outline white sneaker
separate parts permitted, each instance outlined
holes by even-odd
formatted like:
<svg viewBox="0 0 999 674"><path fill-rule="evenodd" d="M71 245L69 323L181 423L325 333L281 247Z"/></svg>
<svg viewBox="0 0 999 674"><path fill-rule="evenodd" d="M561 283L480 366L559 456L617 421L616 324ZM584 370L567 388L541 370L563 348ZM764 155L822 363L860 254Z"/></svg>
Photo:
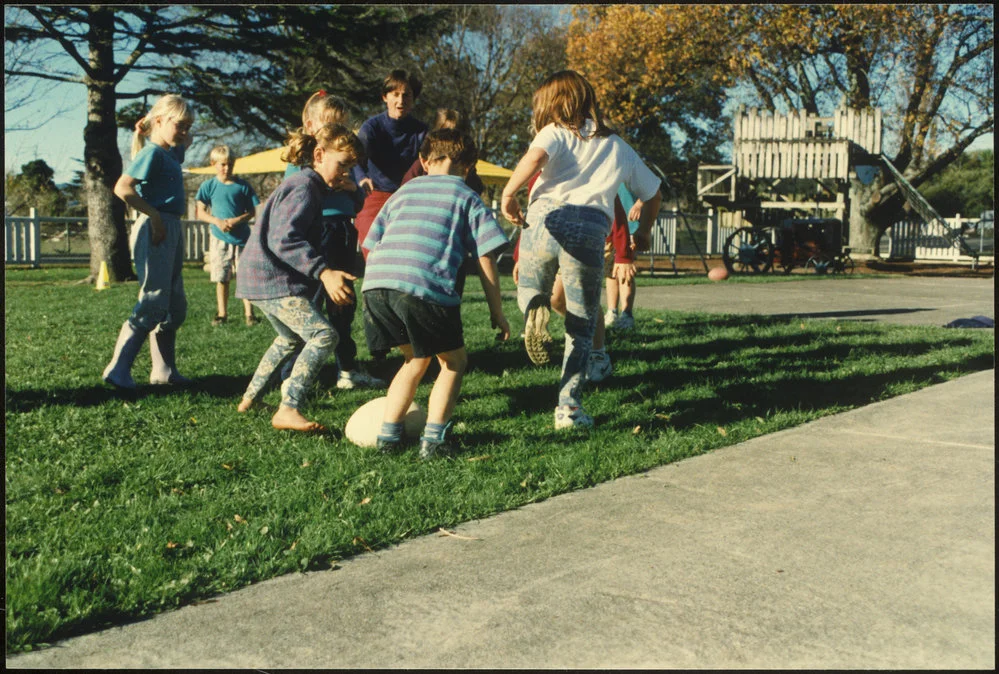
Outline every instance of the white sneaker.
<svg viewBox="0 0 999 674"><path fill-rule="evenodd" d="M633 316L628 313L622 313L615 322L612 327L618 331L628 331L633 329L635 324Z"/></svg>
<svg viewBox="0 0 999 674"><path fill-rule="evenodd" d="M586 376L588 381L596 383L600 382L607 378L612 372L612 365L611 360L604 350L594 350L590 352L587 368Z"/></svg>
<svg viewBox="0 0 999 674"><path fill-rule="evenodd" d="M618 314L617 310L613 309L608 309L604 316L604 324L606 329L612 327L615 322L618 318Z"/></svg>
<svg viewBox="0 0 999 674"><path fill-rule="evenodd" d="M341 371L338 378L336 385L338 389L371 388L379 388L387 386L387 382L381 379L372 376L361 370L356 370L352 371Z"/></svg>
<svg viewBox="0 0 999 674"><path fill-rule="evenodd" d="M554 415L554 423L555 429L580 428L589 428L594 426L594 420L580 407L575 407L565 405L556 407Z"/></svg>

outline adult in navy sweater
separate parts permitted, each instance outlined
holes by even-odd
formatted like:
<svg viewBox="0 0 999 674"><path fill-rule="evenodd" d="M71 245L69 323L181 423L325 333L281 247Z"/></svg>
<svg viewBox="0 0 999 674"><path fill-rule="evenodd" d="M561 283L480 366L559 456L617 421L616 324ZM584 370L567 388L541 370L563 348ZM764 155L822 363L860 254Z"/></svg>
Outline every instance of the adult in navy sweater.
<svg viewBox="0 0 999 674"><path fill-rule="evenodd" d="M427 125L410 114L422 87L419 79L403 70L394 70L383 80L382 97L386 105L386 111L366 120L358 134L367 159L366 168L359 163L353 170L352 175L356 183L365 190L367 194L362 210L356 215L355 222L359 241L364 241L372 224L386 201L400 186L404 175L419 155L419 149L428 130ZM366 260L368 250L361 250Z"/></svg>

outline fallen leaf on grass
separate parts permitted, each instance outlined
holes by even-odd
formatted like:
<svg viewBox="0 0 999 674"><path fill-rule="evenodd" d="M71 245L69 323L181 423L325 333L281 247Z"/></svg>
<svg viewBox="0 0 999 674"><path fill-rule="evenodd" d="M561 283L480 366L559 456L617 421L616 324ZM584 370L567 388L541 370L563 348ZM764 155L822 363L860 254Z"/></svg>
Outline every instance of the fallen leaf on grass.
<svg viewBox="0 0 999 674"><path fill-rule="evenodd" d="M635 435L641 434L640 433L642 429L641 425L636 425L633 430L632 433Z"/></svg>
<svg viewBox="0 0 999 674"><path fill-rule="evenodd" d="M172 541L168 541L166 545L166 548L171 549L178 547L178 543Z"/></svg>
<svg viewBox="0 0 999 674"><path fill-rule="evenodd" d="M372 552L372 550L362 538L358 537L354 537L352 541L353 545L359 545L369 552Z"/></svg>
<svg viewBox="0 0 999 674"><path fill-rule="evenodd" d="M447 530L443 528L439 528L439 536L448 536L456 538L463 540L482 540L479 538L473 537L469 537L456 534Z"/></svg>
<svg viewBox="0 0 999 674"><path fill-rule="evenodd" d="M661 319L655 318L653 320L658 323L662 324L666 322L665 321Z"/></svg>
<svg viewBox="0 0 999 674"><path fill-rule="evenodd" d="M491 455L483 455L481 456L468 458L467 461L471 462L476 461L481 461L488 460L492 458Z"/></svg>
<svg viewBox="0 0 999 674"><path fill-rule="evenodd" d="M232 465L223 463L222 465L221 463L221 467L227 470L232 470L233 468L233 466Z"/></svg>
<svg viewBox="0 0 999 674"><path fill-rule="evenodd" d="M309 467L311 464L308 460L304 460L300 467L304 468Z"/></svg>
<svg viewBox="0 0 999 674"><path fill-rule="evenodd" d="M196 418L191 416L190 421L193 424L191 425L196 425L198 422Z"/></svg>
<svg viewBox="0 0 999 674"><path fill-rule="evenodd" d="M233 519L238 523L242 524L246 524L246 520L239 515L240 514L235 514Z"/></svg>
<svg viewBox="0 0 999 674"><path fill-rule="evenodd" d="M269 532L269 527L267 526L263 526L260 530L260 534L265 535Z"/></svg>
<svg viewBox="0 0 999 674"><path fill-rule="evenodd" d="M719 426L717 428L717 432L724 437L727 437L727 432L723 427Z"/></svg>
<svg viewBox="0 0 999 674"><path fill-rule="evenodd" d="M184 491L177 488L172 488L171 491L172 493L180 495L184 495Z"/></svg>
<svg viewBox="0 0 999 674"><path fill-rule="evenodd" d="M357 505L361 506L365 505L371 502L371 498L369 497L365 497L365 498L361 500Z"/></svg>
<svg viewBox="0 0 999 674"><path fill-rule="evenodd" d="M665 421L669 421L671 419L671 415L659 413L655 413L655 418L660 419Z"/></svg>

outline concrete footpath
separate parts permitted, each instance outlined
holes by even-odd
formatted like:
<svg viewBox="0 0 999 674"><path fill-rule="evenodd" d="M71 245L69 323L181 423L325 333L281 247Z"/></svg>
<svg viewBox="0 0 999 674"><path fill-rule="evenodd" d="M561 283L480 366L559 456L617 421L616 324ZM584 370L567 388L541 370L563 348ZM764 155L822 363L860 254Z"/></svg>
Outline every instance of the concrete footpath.
<svg viewBox="0 0 999 674"><path fill-rule="evenodd" d="M41 651L6 658L7 668L766 668L995 669L995 445L993 369L666 466L406 542L393 548L342 561L333 570L285 576L147 620L64 641ZM959 317L986 313L976 307Z"/></svg>

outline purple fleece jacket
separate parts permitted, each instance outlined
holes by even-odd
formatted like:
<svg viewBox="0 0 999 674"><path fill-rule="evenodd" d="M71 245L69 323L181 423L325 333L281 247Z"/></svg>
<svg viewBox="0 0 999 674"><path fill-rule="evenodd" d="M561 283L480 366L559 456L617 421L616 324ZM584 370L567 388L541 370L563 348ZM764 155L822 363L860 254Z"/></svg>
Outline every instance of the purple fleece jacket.
<svg viewBox="0 0 999 674"><path fill-rule="evenodd" d="M239 260L236 288L236 297L250 300L273 299L291 296L313 297L319 288L319 275L327 266L321 252L322 216L323 201L328 192L328 187L320 176L310 167L286 177L266 202L256 225L250 228L250 236Z"/></svg>

